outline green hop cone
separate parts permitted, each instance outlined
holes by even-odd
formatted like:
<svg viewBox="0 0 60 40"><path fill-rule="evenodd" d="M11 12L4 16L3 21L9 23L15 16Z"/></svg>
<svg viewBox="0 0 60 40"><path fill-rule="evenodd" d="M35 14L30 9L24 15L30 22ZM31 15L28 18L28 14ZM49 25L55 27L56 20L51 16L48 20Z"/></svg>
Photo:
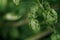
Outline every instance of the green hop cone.
<svg viewBox="0 0 60 40"><path fill-rule="evenodd" d="M33 31L36 33L40 31L40 27L39 22L35 19L31 19L29 24Z"/></svg>
<svg viewBox="0 0 60 40"><path fill-rule="evenodd" d="M60 35L58 34L52 34L51 36L51 40L60 40Z"/></svg>

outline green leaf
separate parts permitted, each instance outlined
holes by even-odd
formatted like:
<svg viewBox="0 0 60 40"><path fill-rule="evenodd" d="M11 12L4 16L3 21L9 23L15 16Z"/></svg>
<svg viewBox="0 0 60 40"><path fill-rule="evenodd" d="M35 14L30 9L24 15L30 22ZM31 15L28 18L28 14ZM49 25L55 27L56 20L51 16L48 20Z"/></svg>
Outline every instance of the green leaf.
<svg viewBox="0 0 60 40"><path fill-rule="evenodd" d="M26 15L28 13L35 13L38 8L38 6L36 2L32 1L24 1L26 2L22 1L20 4L19 9L19 13L17 14L22 15Z"/></svg>
<svg viewBox="0 0 60 40"><path fill-rule="evenodd" d="M0 11L2 10L6 10L5 9L7 5L7 0L0 0Z"/></svg>
<svg viewBox="0 0 60 40"><path fill-rule="evenodd" d="M19 33L17 28L12 28L9 33L10 37L13 38L18 38L19 37Z"/></svg>
<svg viewBox="0 0 60 40"><path fill-rule="evenodd" d="M20 18L22 17L16 14L14 13L16 12L11 12L6 14L5 14L3 18L6 20L11 21L15 21L19 19Z"/></svg>

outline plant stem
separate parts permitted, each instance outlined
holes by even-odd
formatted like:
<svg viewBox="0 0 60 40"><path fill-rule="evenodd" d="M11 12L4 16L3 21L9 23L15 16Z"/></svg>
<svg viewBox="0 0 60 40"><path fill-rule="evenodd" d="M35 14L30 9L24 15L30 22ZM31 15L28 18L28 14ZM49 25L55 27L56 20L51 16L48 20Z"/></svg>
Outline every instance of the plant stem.
<svg viewBox="0 0 60 40"><path fill-rule="evenodd" d="M32 36L24 40L37 40L42 38L48 35L53 32L51 28L49 27L50 28L46 28L48 29L42 32Z"/></svg>

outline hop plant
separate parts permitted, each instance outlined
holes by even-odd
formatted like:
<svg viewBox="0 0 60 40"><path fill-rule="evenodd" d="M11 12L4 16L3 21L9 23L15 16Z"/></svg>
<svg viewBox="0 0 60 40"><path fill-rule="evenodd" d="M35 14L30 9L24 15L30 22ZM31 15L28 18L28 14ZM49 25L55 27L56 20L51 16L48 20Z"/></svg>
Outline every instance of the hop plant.
<svg viewBox="0 0 60 40"><path fill-rule="evenodd" d="M0 0L0 13L2 16L1 16L1 19L2 21L1 22L2 22L2 24L0 28L2 29L0 30L2 38L5 38L4 40L8 39L9 40L10 39L10 40L16 40L17 39L17 40L24 40L27 39L29 37L33 36L33 35L36 35L40 33L42 34L42 37L43 35L49 32L44 32L44 34L43 33L41 33L42 32L41 29L42 29L42 27L45 27L45 29L47 29L47 27L49 26L52 30L53 28L51 27L51 25L54 25L57 22L57 12L55 10L50 7L49 2L47 0L46 1L43 1L43 4L41 0L10 0L8 1L8 0ZM31 40L35 39L32 37L32 39ZM54 39L51 39L51 40L54 40ZM7 31L6 33L5 31ZM2 32L3 29L3 32ZM46 26L46 25L48 25ZM6 29L8 29L6 30ZM37 38L35 37L35 38ZM39 19L38 19L39 18ZM45 26L44 25L45 25ZM8 31L7 31L8 30ZM54 36L54 35L53 35ZM6 38L5 37L6 37ZM7 37L8 37L8 38ZM28 39L29 40L29 39Z"/></svg>

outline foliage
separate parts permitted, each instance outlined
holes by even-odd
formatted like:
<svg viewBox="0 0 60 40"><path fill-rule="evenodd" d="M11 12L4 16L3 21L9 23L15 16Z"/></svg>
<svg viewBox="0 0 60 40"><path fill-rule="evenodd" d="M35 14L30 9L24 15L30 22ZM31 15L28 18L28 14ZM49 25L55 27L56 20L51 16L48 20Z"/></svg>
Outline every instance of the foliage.
<svg viewBox="0 0 60 40"><path fill-rule="evenodd" d="M6 0L0 0L0 14L3 16L0 17L2 25L0 24L1 25L0 28L0 34L2 37L3 38L5 39L3 40L8 40L6 39L11 40L24 40L28 39L29 40L28 38L39 33L44 32L44 30L48 29L46 28L50 29L51 28L53 32L51 36L50 34L50 37L48 37L52 39L50 40L58 40L60 38L59 34L55 34L57 33L57 30L56 30L54 25L57 23L58 16L56 11L52 8L50 6L49 2L47 0L43 1L39 0L8 0L10 1ZM23 21L24 22L21 21L22 19ZM21 25L22 23L23 25ZM51 39L47 39L49 40ZM25 22L25 20L26 20L26 21ZM26 24L24 24L24 23L25 23ZM15 25L15 26L14 27L14 25ZM56 38L57 39L55 39L55 38ZM32 40L32 39L31 38L31 40ZM45 38L45 40L46 40L46 39Z"/></svg>

